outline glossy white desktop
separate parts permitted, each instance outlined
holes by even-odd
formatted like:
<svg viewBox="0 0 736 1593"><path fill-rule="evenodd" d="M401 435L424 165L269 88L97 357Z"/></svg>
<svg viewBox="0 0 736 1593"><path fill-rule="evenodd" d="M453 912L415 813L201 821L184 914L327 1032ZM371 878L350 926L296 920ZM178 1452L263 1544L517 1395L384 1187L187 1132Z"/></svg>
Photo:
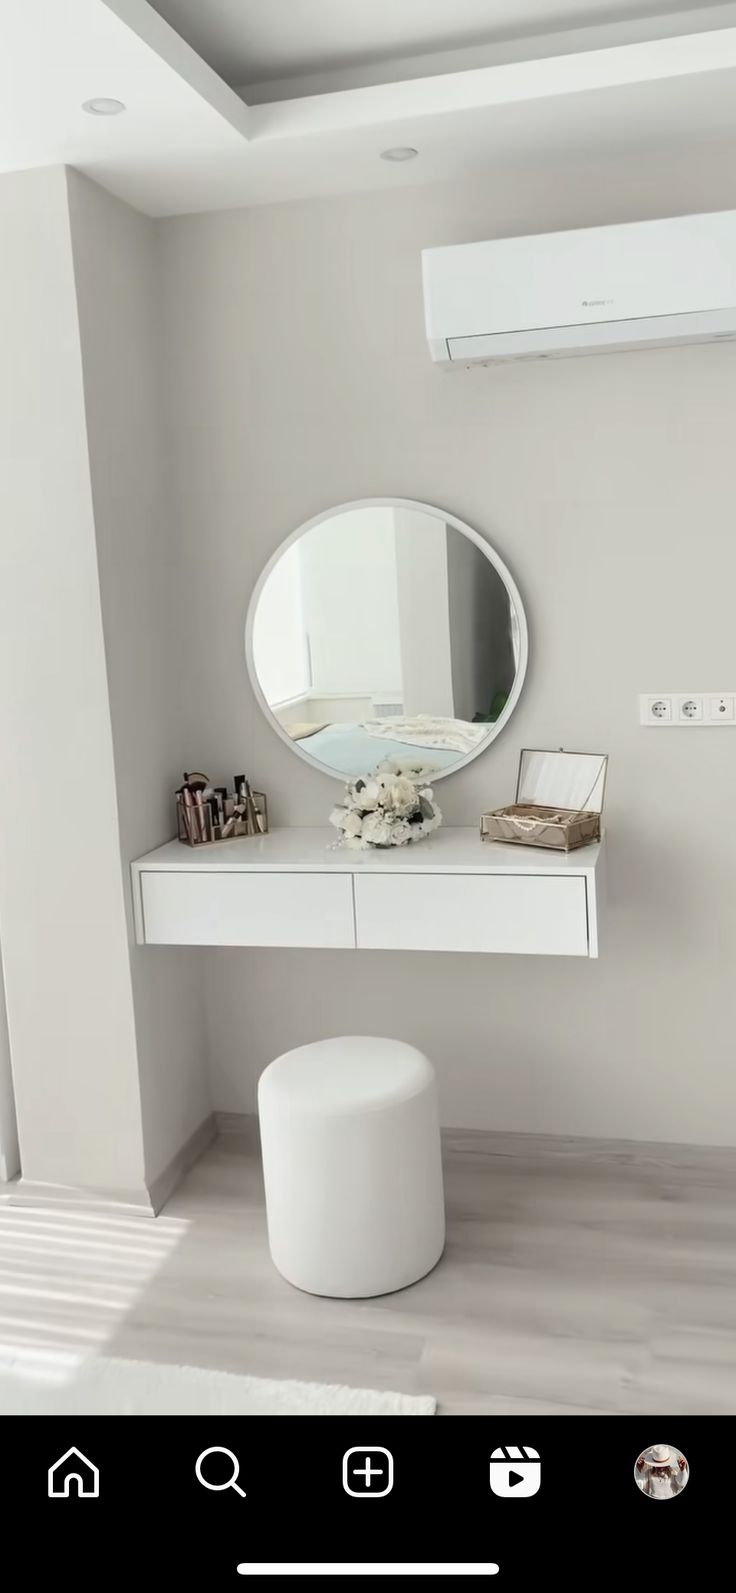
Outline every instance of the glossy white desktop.
<svg viewBox="0 0 736 1593"><path fill-rule="evenodd" d="M414 846L362 852L336 847L334 830L311 828L276 829L265 837L236 839L193 850L174 840L131 865L137 940L142 944L420 950L598 957L603 898L604 841L569 853L481 842L476 828L446 828Z"/></svg>

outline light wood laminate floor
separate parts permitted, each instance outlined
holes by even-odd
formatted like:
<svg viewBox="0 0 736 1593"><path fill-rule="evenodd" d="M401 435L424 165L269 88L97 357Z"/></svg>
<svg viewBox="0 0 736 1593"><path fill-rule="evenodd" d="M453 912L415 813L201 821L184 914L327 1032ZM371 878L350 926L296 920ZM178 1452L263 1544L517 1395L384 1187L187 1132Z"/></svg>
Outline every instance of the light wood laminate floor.
<svg viewBox="0 0 736 1593"><path fill-rule="evenodd" d="M116 1215L0 1207L0 1356L53 1383L88 1353L198 1365L254 1374L435 1394L441 1413L736 1412L736 1152L612 1146L463 1132L446 1135L447 1250L435 1272L410 1289L374 1300L342 1302L302 1295L282 1280L270 1264L266 1241L260 1166L252 1135L225 1133L192 1171L156 1222Z"/></svg>

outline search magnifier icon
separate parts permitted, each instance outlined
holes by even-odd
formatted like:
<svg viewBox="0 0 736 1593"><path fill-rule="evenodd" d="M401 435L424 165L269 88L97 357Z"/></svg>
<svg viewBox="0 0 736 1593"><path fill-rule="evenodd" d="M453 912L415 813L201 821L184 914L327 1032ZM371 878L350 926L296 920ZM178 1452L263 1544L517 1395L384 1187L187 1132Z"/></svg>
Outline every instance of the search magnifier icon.
<svg viewBox="0 0 736 1593"><path fill-rule="evenodd" d="M235 1454L230 1450L221 1446L213 1446L204 1450L199 1456L195 1465L195 1472L198 1480L202 1486L211 1491L222 1491L232 1488L242 1497L246 1497L245 1491L238 1485L239 1469L239 1462ZM202 1465L209 1455L222 1455L228 1458L232 1463L232 1473L226 1481L210 1481L203 1475Z"/></svg>

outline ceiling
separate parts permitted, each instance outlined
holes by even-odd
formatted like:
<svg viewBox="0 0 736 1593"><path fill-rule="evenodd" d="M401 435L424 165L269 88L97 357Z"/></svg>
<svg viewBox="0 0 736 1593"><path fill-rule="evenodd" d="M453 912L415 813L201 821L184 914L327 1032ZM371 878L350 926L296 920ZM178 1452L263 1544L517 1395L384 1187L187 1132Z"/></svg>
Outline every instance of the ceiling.
<svg viewBox="0 0 736 1593"><path fill-rule="evenodd" d="M709 208L736 204L736 1L684 7L675 3L642 20L646 0L436 0L159 0L156 9L144 0L0 0L0 172L63 162L77 167L147 214L162 215L458 180L598 161L631 160L633 173L648 150L682 151L691 175L698 165L709 194L716 148L725 194ZM127 106L124 116L94 118L83 113L82 102L96 96L115 96ZM246 72L287 75L260 92L231 86ZM395 166L378 158L391 145L414 145L418 159ZM206 18L207 40L183 32ZM468 45L483 21L487 43ZM160 14L163 9L178 19L180 34ZM530 32L544 18L546 37ZM507 36L511 17L518 34Z"/></svg>
<svg viewBox="0 0 736 1593"><path fill-rule="evenodd" d="M376 64L579 27L693 10L692 0L449 0L368 0L153 0L154 7L230 85L251 85L366 64Z"/></svg>

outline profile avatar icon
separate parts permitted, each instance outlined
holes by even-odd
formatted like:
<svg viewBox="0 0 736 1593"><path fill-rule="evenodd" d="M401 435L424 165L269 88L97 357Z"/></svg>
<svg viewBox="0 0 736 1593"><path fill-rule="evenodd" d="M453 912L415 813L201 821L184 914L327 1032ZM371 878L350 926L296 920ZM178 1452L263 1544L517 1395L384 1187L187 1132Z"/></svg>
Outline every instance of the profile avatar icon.
<svg viewBox="0 0 736 1593"><path fill-rule="evenodd" d="M670 1445L658 1444L645 1449L636 1460L634 1471L635 1479L638 1487L647 1497L659 1499L670 1498L682 1492L688 1482L689 1468L686 1458L680 1451Z"/></svg>

